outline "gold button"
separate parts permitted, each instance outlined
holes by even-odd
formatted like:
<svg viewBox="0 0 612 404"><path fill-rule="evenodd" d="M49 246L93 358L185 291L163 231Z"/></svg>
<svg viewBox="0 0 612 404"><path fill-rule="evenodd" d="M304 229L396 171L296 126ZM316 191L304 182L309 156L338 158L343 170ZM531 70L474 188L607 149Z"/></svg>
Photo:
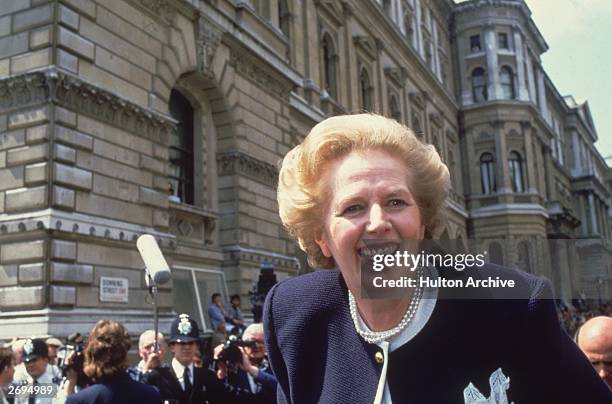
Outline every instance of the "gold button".
<svg viewBox="0 0 612 404"><path fill-rule="evenodd" d="M380 352L376 352L375 357L376 362L379 364L383 364L384 360L384 357L382 353Z"/></svg>

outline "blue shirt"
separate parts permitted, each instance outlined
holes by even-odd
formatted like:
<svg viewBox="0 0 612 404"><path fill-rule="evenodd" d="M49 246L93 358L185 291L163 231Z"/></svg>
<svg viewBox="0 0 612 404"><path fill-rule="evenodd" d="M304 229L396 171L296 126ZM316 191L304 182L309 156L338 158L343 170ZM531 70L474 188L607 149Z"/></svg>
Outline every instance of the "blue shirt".
<svg viewBox="0 0 612 404"><path fill-rule="evenodd" d="M217 330L217 329L219 325L220 324L225 321L225 319L221 311L220 307L215 304L211 304L209 308L208 307L208 312L213 330Z"/></svg>

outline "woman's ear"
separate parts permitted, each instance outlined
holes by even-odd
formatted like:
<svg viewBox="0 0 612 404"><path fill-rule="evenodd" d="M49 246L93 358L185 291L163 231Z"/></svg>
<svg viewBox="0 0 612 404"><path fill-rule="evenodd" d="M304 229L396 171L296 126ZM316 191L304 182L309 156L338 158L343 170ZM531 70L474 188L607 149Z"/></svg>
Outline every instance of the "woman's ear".
<svg viewBox="0 0 612 404"><path fill-rule="evenodd" d="M315 241L320 248L322 252L325 257L330 258L332 257L332 254L328 244L324 236L321 236L321 238L315 240Z"/></svg>

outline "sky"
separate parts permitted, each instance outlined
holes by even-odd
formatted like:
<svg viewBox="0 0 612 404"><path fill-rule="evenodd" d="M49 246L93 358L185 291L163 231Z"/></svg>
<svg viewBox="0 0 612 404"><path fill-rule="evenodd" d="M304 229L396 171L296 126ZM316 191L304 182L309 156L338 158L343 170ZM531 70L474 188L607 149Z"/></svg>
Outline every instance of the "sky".
<svg viewBox="0 0 612 404"><path fill-rule="evenodd" d="M549 50L541 56L544 68L561 95L572 95L577 99L587 99L599 139L595 145L604 157L611 157L606 161L612 166L612 113L609 109L612 103L612 0L525 0L532 12L532 17L549 46Z"/></svg>
<svg viewBox="0 0 612 404"><path fill-rule="evenodd" d="M612 113L609 109L612 105L612 0L525 0L532 13L532 17L548 45L550 49L541 56L544 68L561 95L572 95L578 100L587 99L599 140L595 144L603 157L611 157L606 161L612 166ZM463 0L456 0L457 4Z"/></svg>

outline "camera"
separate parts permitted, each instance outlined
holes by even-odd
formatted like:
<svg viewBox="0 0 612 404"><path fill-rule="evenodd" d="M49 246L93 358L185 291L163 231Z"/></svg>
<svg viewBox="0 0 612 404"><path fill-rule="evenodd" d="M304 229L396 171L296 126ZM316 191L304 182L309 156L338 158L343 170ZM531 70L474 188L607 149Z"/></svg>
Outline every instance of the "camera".
<svg viewBox="0 0 612 404"><path fill-rule="evenodd" d="M91 380L83 373L84 357L83 353L84 347L84 339L80 333L73 333L66 338L66 342L64 346L58 349L58 365L61 370L64 377L67 377L68 371L74 371L77 375L77 381L76 383L81 389L91 384Z"/></svg>
<svg viewBox="0 0 612 404"><path fill-rule="evenodd" d="M244 341L239 337L231 334L225 342L221 351L218 356L218 361L225 363L227 367L229 372L236 373L238 369L239 364L243 362L242 354L239 347L247 347L254 348L256 344L254 341Z"/></svg>

